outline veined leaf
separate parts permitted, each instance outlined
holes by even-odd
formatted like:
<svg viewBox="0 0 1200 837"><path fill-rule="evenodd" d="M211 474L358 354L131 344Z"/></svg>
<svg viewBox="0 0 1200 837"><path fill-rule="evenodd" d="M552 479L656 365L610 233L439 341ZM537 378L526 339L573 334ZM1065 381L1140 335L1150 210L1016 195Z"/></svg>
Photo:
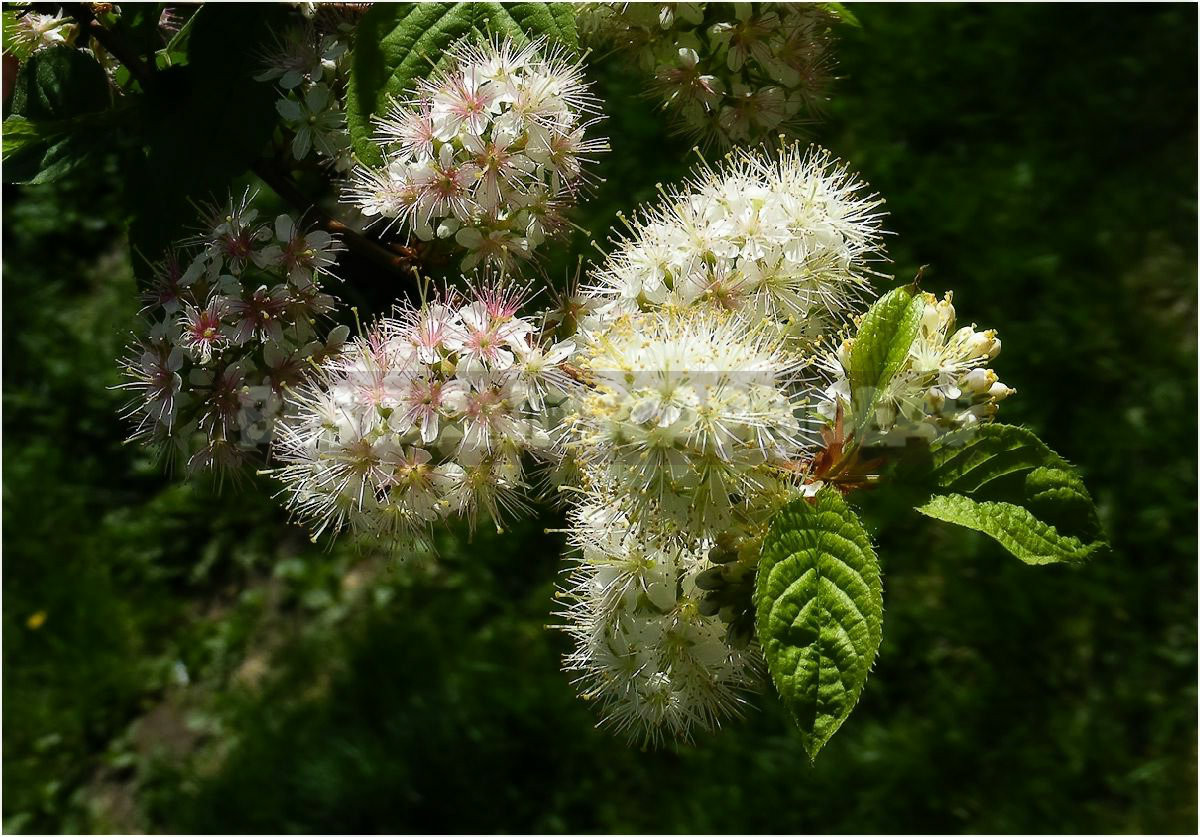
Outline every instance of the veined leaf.
<svg viewBox="0 0 1200 837"><path fill-rule="evenodd" d="M382 160L372 140L372 118L384 111L392 99L401 97L412 88L417 79L426 76L444 61L446 51L454 42L473 33L506 35L520 44L542 36L576 49L578 44L574 21L574 11L568 3L537 3L460 2L456 3L414 3L376 4L364 15L357 28L348 89L347 118L355 153L366 163L377 166Z"/></svg>
<svg viewBox="0 0 1200 837"><path fill-rule="evenodd" d="M1078 563L1106 548L1093 502L1082 481L1069 464L1025 428L990 424L949 433L932 444L931 498L916 507L918 511L930 517L988 534L1021 560L1031 564Z"/></svg>
<svg viewBox="0 0 1200 837"><path fill-rule="evenodd" d="M4 180L11 183L41 184L54 182L90 161L98 150L109 143L113 137L107 129L110 99L107 79L102 68L90 55L66 46L57 46L34 53L22 66L17 76L12 97L12 113L3 123Z"/></svg>
<svg viewBox="0 0 1200 837"><path fill-rule="evenodd" d="M61 120L104 109L110 102L108 82L104 71L92 56L68 46L58 45L36 52L21 66L12 92L11 111L32 121Z"/></svg>
<svg viewBox="0 0 1200 837"><path fill-rule="evenodd" d="M845 721L860 695L882 637L882 587L877 559L861 522L835 489L823 488L812 501L799 499L778 512L764 541L756 578L755 601L757 633L775 686L799 726L805 750L813 757Z"/></svg>
<svg viewBox="0 0 1200 837"><path fill-rule="evenodd" d="M1032 512L1015 504L995 501L977 501L960 494L937 495L917 510L932 518L962 526L989 535L1016 557L1028 564L1069 563L1082 562L1107 545L1102 542L1096 541L1085 543L1076 537L1063 535L1053 526L1035 517Z"/></svg>
<svg viewBox="0 0 1200 837"><path fill-rule="evenodd" d="M850 352L848 374L851 389L852 407L855 419L854 436L861 441L863 432L870 423L884 391L905 360L919 329L924 302L910 285L892 290L876 301L863 317Z"/></svg>

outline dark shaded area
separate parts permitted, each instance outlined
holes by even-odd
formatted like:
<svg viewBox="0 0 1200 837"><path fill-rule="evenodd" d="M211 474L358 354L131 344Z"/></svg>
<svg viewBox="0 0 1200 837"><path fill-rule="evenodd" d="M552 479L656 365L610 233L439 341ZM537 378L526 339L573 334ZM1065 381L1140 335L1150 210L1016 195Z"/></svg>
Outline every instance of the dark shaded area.
<svg viewBox="0 0 1200 837"><path fill-rule="evenodd" d="M886 568L884 648L857 711L811 767L773 697L746 719L679 751L639 752L600 730L556 664L566 642L546 629L561 541L550 518L497 533L446 534L437 562L310 545L271 502L269 483L219 491L162 477L144 451L123 445L114 363L136 300L119 233L123 215L104 184L122 173L103 170L71 187L6 188L4 227L4 823L7 831L789 831L1190 832L1196 828L1196 9L1192 6L871 6L855 8L865 28L843 31L831 119L815 136L888 198L895 276L906 281L924 264L926 289L953 288L961 319L998 328L1006 346L995 367L1020 394L1003 404L1003 420L1026 424L1082 470L1115 546L1111 556L1080 569L1022 566L990 541L871 502L869 521ZM604 185L579 222L600 239L614 216L686 172L683 144L662 139L658 114L633 95L640 85L609 60L596 68L613 148ZM574 255L547 268L556 281L575 266Z"/></svg>

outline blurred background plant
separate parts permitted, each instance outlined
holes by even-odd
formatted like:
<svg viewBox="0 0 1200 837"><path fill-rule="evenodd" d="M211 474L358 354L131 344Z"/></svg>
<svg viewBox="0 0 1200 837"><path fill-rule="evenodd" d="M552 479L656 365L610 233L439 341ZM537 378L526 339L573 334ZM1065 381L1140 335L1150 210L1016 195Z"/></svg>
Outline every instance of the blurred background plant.
<svg viewBox="0 0 1200 837"><path fill-rule="evenodd" d="M601 730L557 667L568 638L545 630L562 539L530 523L505 534L452 530L439 536L437 560L371 551L342 540L330 550L311 544L272 501L269 481L239 489L170 480L143 447L124 445L115 359L138 300L123 238L122 158L104 146L57 185L5 186L3 270L4 826L7 831L1187 831L1196 828L1196 8L1184 7L979 6L855 7L862 29L839 29L838 70L828 121L813 133L887 197L894 274L957 288L960 319L996 326L1006 341L997 371L1022 394L1004 408L1082 469L1113 540L1113 554L1082 569L1024 567L983 536L944 533L905 510L873 505L868 519L888 560L885 596L889 627L870 685L854 717L812 767L775 698L764 698L747 722L678 750L639 753ZM644 82L615 54L590 66L599 98L609 103L607 180L575 220L599 239L622 211L685 174L687 142L664 139L655 103L638 97ZM384 311L399 280L371 281L369 262L349 262L363 317ZM547 268L563 280L587 242L582 232Z"/></svg>

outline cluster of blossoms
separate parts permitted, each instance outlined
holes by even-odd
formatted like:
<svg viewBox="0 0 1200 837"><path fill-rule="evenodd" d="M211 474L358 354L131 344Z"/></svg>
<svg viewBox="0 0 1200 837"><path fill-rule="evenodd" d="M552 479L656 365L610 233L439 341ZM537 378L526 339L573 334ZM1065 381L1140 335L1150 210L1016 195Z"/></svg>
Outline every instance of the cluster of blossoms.
<svg viewBox="0 0 1200 837"><path fill-rule="evenodd" d="M802 454L806 444L797 415L797 366L776 332L719 309L694 308L622 315L582 343L576 362L588 386L574 399L564 429L586 491L603 504L621 509L632 525L690 543L712 537L730 526L743 503L786 487L780 467Z"/></svg>
<svg viewBox="0 0 1200 837"><path fill-rule="evenodd" d="M562 592L564 629L576 642L564 665L578 674L582 694L598 698L607 721L643 740L686 735L691 726L709 727L738 708L740 691L753 686L760 653L752 640L750 592L758 545L771 515L788 501L818 488L821 430L850 408L848 382L833 347L842 342L848 328L873 296L871 263L882 259L879 200L828 153L791 147L776 154L739 152L721 170L703 169L687 186L641 214L562 315L577 328L575 364L583 383L568 403L563 445L583 498L571 515L570 539L579 554ZM892 381L876 416L880 431L913 433L913 426L947 429L990 418L1008 390L985 365L1000 347L993 333L955 328L951 302L926 296L922 326L906 363Z"/></svg>
<svg viewBox="0 0 1200 837"><path fill-rule="evenodd" d="M448 53L443 69L420 81L408 101L396 102L377 124L377 137L383 162L382 167L357 166L354 171L350 199L367 217L390 220L423 241L451 238L468 252L461 265L467 271L479 263L505 270L532 256L536 247L565 228L564 210L574 203L587 178L586 169L594 155L607 149L606 141L586 135L598 119L598 105L584 80L581 65L540 41L517 47L511 41L491 40L478 43L463 40Z"/></svg>
<svg viewBox="0 0 1200 837"><path fill-rule="evenodd" d="M347 51L352 27L349 22L337 16L315 15L311 19L287 29L262 59L264 70L255 78L260 81L276 81L282 94L275 107L292 133L291 154L299 162L312 154L331 165L336 171L347 171L352 165L349 131L338 98L344 95L348 72Z"/></svg>
<svg viewBox="0 0 1200 837"><path fill-rule="evenodd" d="M955 329L955 313L950 292L940 301L932 293L921 294L924 304L919 331L903 364L891 379L878 402L865 443L878 445L903 444L910 438L933 439L940 434L993 419L999 403L1015 391L1000 382L988 364L1000 352L1001 342L993 330L977 331L973 325ZM817 408L827 419L834 420L839 410L849 422L854 423L852 392L846 366L855 338L848 338L826 359L833 381L825 391L826 400Z"/></svg>
<svg viewBox="0 0 1200 837"><path fill-rule="evenodd" d="M705 166L682 189L668 194L657 206L643 210L583 291L587 304L599 314L697 305L732 310L749 322L766 320L788 335L798 347L814 348L864 307L871 294L872 263L883 259L880 225L882 199L867 193L864 184L824 150L805 150L795 144L773 155L738 151L718 171Z"/></svg>
<svg viewBox="0 0 1200 837"><path fill-rule="evenodd" d="M739 572L752 572L756 542L772 512L806 490L805 477L819 447L821 371L814 360L871 298L871 263L881 258L880 201L825 151L805 152L793 147L774 155L741 152L720 170L704 169L689 184L642 213L571 304L579 348L574 360L584 384L571 400L563 433L585 500L573 516L570 538L583 554L565 589L565 629L576 641L565 665L580 674L584 695L599 695L607 717L636 737L686 736L690 726L710 727L738 707L737 691L752 683L759 652L743 630L750 596ZM748 562L727 577L722 566L741 553ZM607 518L615 541L605 541L596 516ZM657 603L648 591L655 582L671 593Z"/></svg>
<svg viewBox="0 0 1200 837"><path fill-rule="evenodd" d="M155 281L144 294L136 335L121 363L124 380L120 387L136 394L127 411L136 423L134 437L162 447L169 455L185 457L190 470L235 468L253 458L268 442L286 390L304 380L309 364L339 347L349 329L335 328L324 341L317 338L316 320L334 309L335 299L321 289L342 246L324 230L304 230L291 215L281 215L271 224L260 221L249 194L209 211L202 234L169 251L155 267Z"/></svg>
<svg viewBox="0 0 1200 837"><path fill-rule="evenodd" d="M564 628L574 641L576 649L565 658L566 669L576 674L582 696L597 701L613 729L648 743L659 743L664 737L687 738L694 727L713 729L723 717L738 713L744 704L743 694L757 684L763 662L755 649L727 642L728 629L706 606L705 594L696 582L707 564L703 555L664 541L648 539L619 512L609 507L585 504L572 511L571 541L578 554L566 582Z"/></svg>
<svg viewBox="0 0 1200 837"><path fill-rule="evenodd" d="M485 514L498 524L504 514L522 510L529 487L522 458L526 453L545 459L554 453L543 417L563 400L569 380L562 366L575 349L571 341L544 345L540 328L517 314L524 298L519 290L492 283L465 300L451 292L418 308L399 309L324 361L309 382L292 392L273 447L290 509L318 535L348 527L356 533L379 537L418 537L431 523L456 515L474 523Z"/></svg>
<svg viewBox="0 0 1200 837"><path fill-rule="evenodd" d="M643 3L605 2L586 4L579 17L585 37L633 54L642 70L654 76L653 93L676 118L676 129L707 145L728 146L757 143L775 133L796 131L820 111L830 80L830 48L833 17L818 4L788 3Z"/></svg>

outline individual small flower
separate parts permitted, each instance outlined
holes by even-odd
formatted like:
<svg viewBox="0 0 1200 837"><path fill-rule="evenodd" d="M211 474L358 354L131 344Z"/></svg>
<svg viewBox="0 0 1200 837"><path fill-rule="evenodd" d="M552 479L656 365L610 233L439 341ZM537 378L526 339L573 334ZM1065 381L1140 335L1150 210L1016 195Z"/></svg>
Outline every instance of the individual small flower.
<svg viewBox="0 0 1200 837"><path fill-rule="evenodd" d="M143 312L159 308L166 314L175 314L186 299L190 298L189 289L205 271L206 265L202 259L195 259L185 266L184 256L178 248L171 247L161 260L151 265L153 277L149 288L140 295L144 303Z"/></svg>
<svg viewBox="0 0 1200 837"><path fill-rule="evenodd" d="M477 43L463 39L450 50L443 68L419 83L406 102L397 102L376 122L376 137L384 163L380 167L356 166L347 198L367 216L388 221L423 240L450 239L468 251L461 264L465 271L478 265L505 268L532 257L538 245L564 228L564 213L588 181L587 169L595 155L607 149L605 141L587 135L599 118L597 105L582 77L582 66L541 41L519 47L507 40L493 39Z"/></svg>
<svg viewBox="0 0 1200 837"><path fill-rule="evenodd" d="M293 130L292 152L294 159L303 160L313 148L321 155L327 157L337 157L348 144L348 135L345 129L345 117L327 86L322 84L314 84L305 91L301 99L283 99L277 102L276 109Z"/></svg>
<svg viewBox="0 0 1200 837"><path fill-rule="evenodd" d="M266 285L262 285L245 296L218 296L219 307L224 316L232 321L232 328L227 336L234 346L241 346L251 340L267 343L283 342L284 336L284 319L290 298L288 288L282 284L269 289Z"/></svg>
<svg viewBox="0 0 1200 837"><path fill-rule="evenodd" d="M173 426L177 407L176 399L182 387L182 378L179 373L184 363L184 351L180 347L160 344L133 343L126 357L119 362L127 380L117 387L134 392L136 396L129 406L127 416L139 416L135 437L153 430L155 425L162 425L169 429Z"/></svg>
<svg viewBox="0 0 1200 837"><path fill-rule="evenodd" d="M346 44L331 35L322 36L310 25L289 28L260 59L264 69L254 80L261 81L277 81L280 87L289 91L304 85L316 84L333 77L337 71L337 64L346 52Z"/></svg>
<svg viewBox="0 0 1200 837"><path fill-rule="evenodd" d="M737 311L750 320L766 320L799 346L810 349L864 308L871 292L872 263L882 259L879 198L866 192L865 185L841 163L822 150L791 145L772 155L762 151L737 152L716 170L704 165L683 188L667 193L658 204L642 210L606 261L591 272L582 293L598 299L623 312L695 305Z"/></svg>
<svg viewBox="0 0 1200 837"><path fill-rule="evenodd" d="M270 239L270 229L258 221L258 211L253 205L256 194L246 190L240 199L232 198L224 205L211 204L206 207L202 232L187 243L200 245L207 260L209 274L214 277L224 271L236 277L256 258L263 243Z"/></svg>
<svg viewBox="0 0 1200 837"><path fill-rule="evenodd" d="M11 19L6 13L5 26L5 52L10 52L18 58L25 59L38 50L58 45L69 44L74 41L78 29L73 18L64 15L61 8L57 15L42 14L29 10L25 10L15 13Z"/></svg>
<svg viewBox="0 0 1200 837"><path fill-rule="evenodd" d="M180 348L189 353L195 361L206 365L213 357L214 353L218 352L230 343L228 331L221 320L225 314L225 304L222 298L216 297L202 307L186 303L179 319L181 333L179 342Z"/></svg>
<svg viewBox="0 0 1200 837"><path fill-rule="evenodd" d="M921 294L923 313L920 327L904 361L882 392L865 441L870 444L904 444L908 438L931 439L945 432L992 420L997 411L999 402L1016 392L1002 383L988 365L1000 352L1001 343L994 330L977 331L973 325L955 329L955 313L950 292L939 301L932 293ZM846 370L848 356L854 341L851 337L825 359L832 381L825 391L826 401L819 407L821 414L832 421L840 405L845 421L854 422L852 391Z"/></svg>
<svg viewBox="0 0 1200 837"><path fill-rule="evenodd" d="M313 282L315 274L330 274L338 253L345 247L329 233L321 229L304 230L299 227L289 214L280 214L274 222L275 243L263 248L259 256L260 263L280 266L285 272L288 279L296 286L305 287Z"/></svg>

